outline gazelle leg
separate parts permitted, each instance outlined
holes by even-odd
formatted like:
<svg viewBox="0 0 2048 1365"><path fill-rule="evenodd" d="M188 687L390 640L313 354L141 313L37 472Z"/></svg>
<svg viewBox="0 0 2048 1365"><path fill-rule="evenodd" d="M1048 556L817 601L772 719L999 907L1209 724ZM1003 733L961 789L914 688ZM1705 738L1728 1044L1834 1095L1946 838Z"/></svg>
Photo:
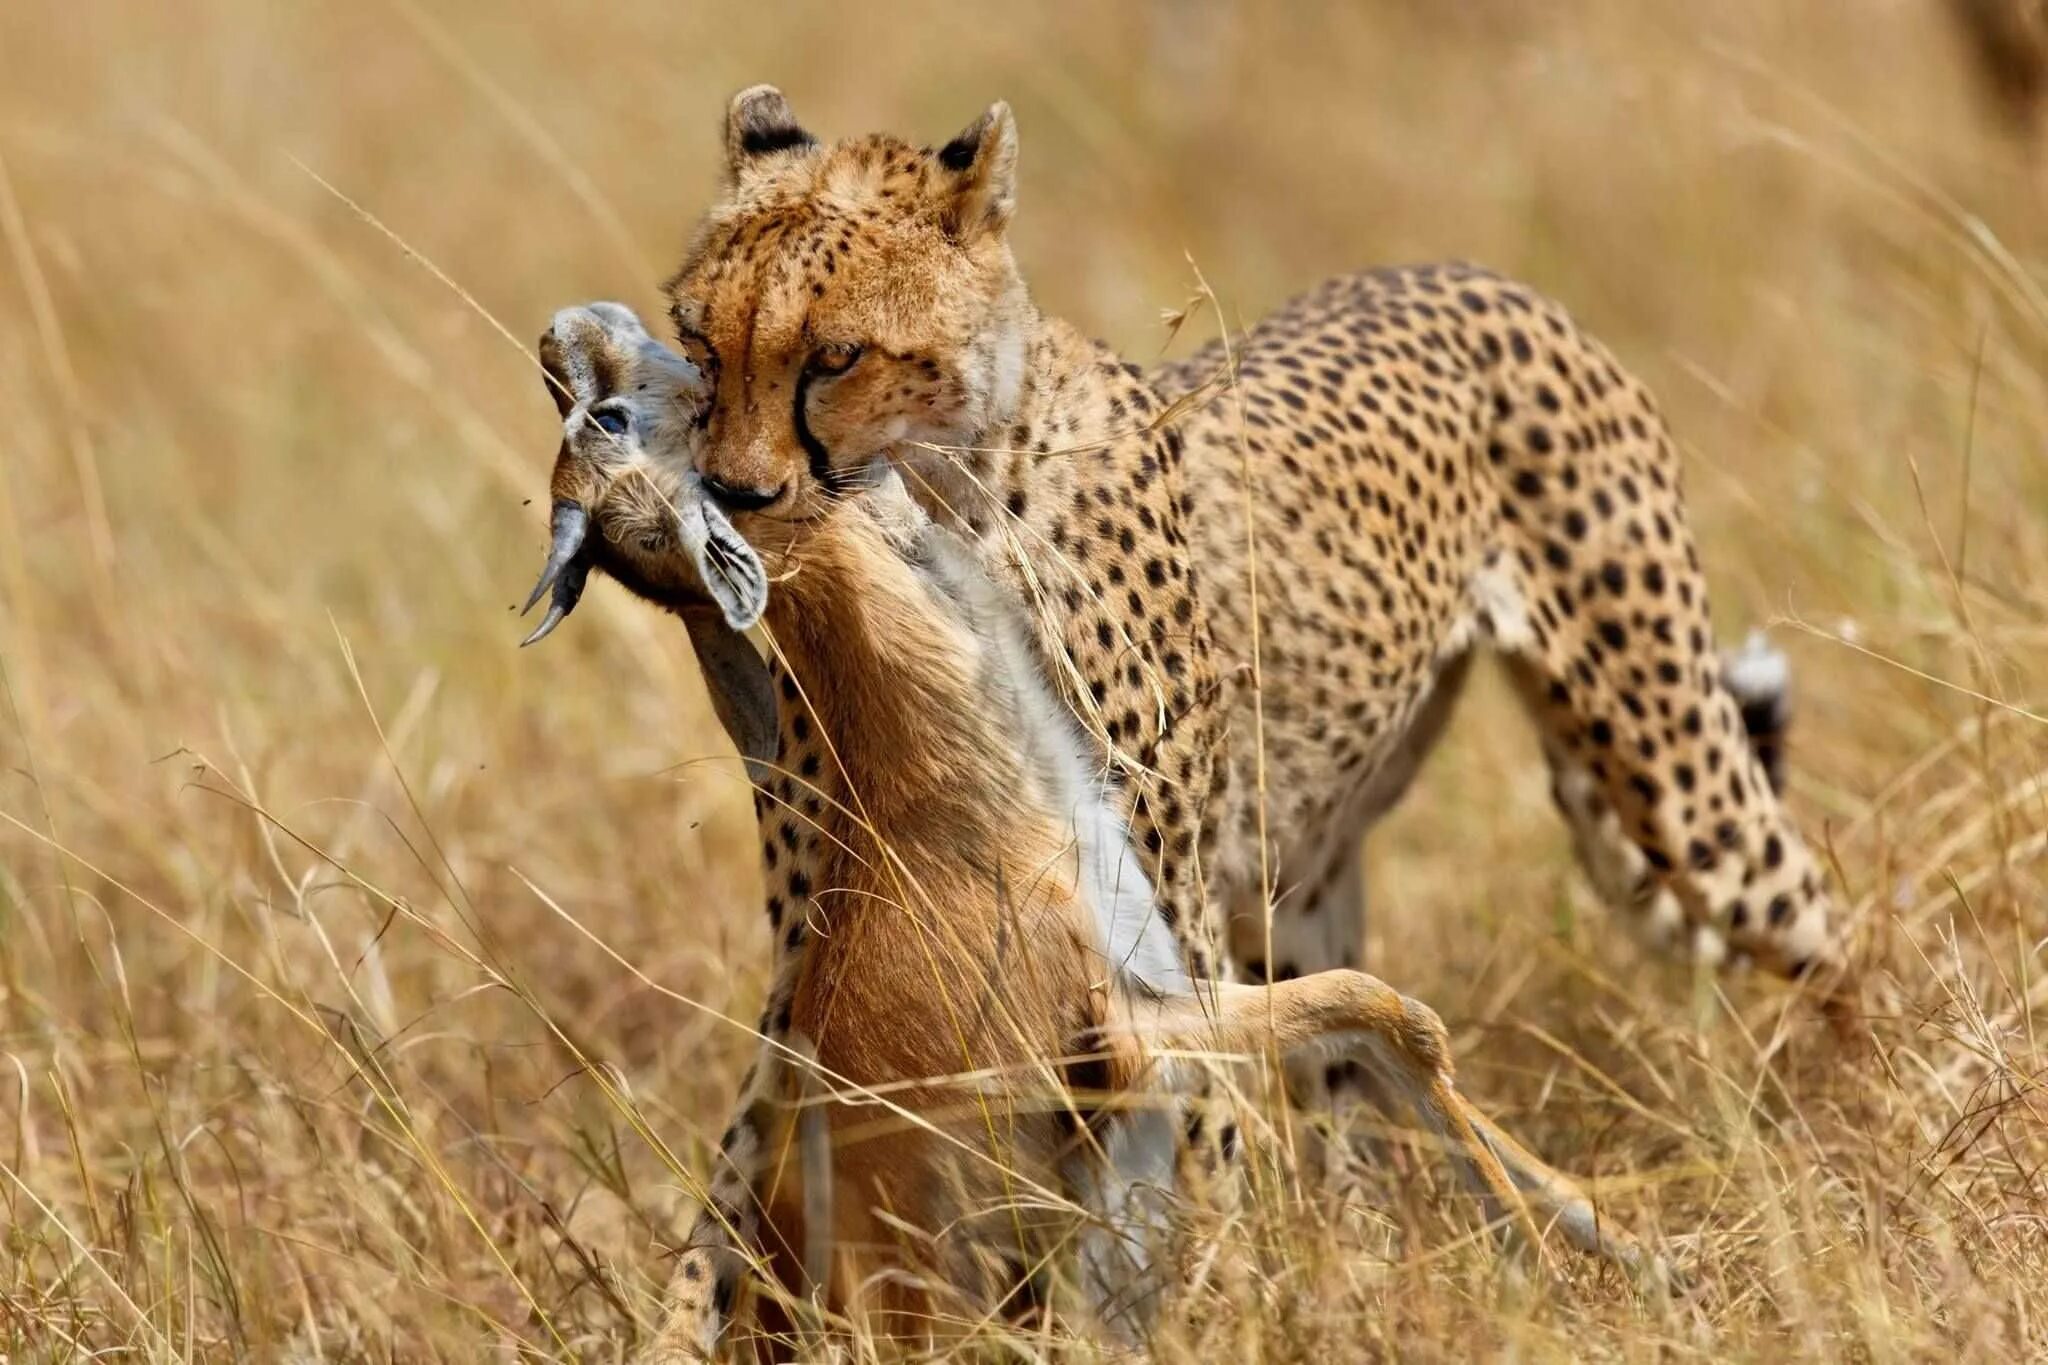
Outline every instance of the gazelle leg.
<svg viewBox="0 0 2048 1365"><path fill-rule="evenodd" d="M1256 1053L1271 1045L1284 1058L1311 1050L1360 1062L1372 1074L1376 1094L1403 1102L1445 1146L1465 1183L1482 1196L1491 1217L1512 1222L1540 1255L1545 1230L1554 1226L1577 1248L1642 1271L1652 1260L1626 1236L1600 1223L1582 1190L1498 1128L1456 1090L1446 1031L1434 1011L1366 973L1337 969L1263 987L1218 984L1210 1003L1190 999L1133 1003L1127 1027L1135 1040L1154 1049L1203 1049Z"/></svg>
<svg viewBox="0 0 2048 1365"><path fill-rule="evenodd" d="M1165 1192L1176 1189L1176 1157L1180 1142L1178 1110L1170 1107L1137 1110L1117 1117L1103 1132L1101 1149L1076 1152L1065 1176L1079 1203L1093 1215L1077 1241L1081 1288L1094 1320L1122 1342L1137 1343L1155 1318L1172 1272L1159 1256L1170 1244L1172 1206Z"/></svg>

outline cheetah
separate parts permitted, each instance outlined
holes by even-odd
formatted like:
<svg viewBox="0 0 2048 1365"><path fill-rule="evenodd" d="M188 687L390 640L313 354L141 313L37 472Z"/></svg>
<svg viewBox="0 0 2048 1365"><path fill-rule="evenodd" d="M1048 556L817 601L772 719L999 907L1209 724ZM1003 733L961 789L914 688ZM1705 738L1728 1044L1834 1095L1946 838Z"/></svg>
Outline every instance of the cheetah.
<svg viewBox="0 0 2048 1365"><path fill-rule="evenodd" d="M1332 969L1268 988L1193 979L1134 853L1098 753L1045 672L1020 600L988 576L981 556L907 497L900 474L885 469L832 501L795 536L770 533L765 564L710 499L678 416L705 400L703 375L653 342L627 309L597 305L562 312L541 346L565 416L553 490L556 540L537 592L556 596L535 635L546 635L573 607L593 566L699 622L710 597L725 640L759 620L797 694L778 706L777 730L814 726L830 743L831 765L811 775L824 842L807 864L832 927L809 944L779 1006L785 1036L817 1040L807 1062L837 1093L803 1111L818 1134L789 1178L764 1184L759 1218L735 1195L729 1215L769 1252L788 1291L888 1339L932 1346L1033 1290L1032 1267L1071 1242L1087 1317L1127 1340L1138 1336L1166 1289L1151 1260L1173 1179L1179 1125L1171 1102L1194 1072L1175 1052L1345 1056L1441 1140L1467 1184L1533 1247L1554 1226L1575 1246L1643 1271L1644 1252L1597 1218L1584 1194L1488 1121L1455 1088L1445 1028L1429 1008L1356 970ZM675 1313L656 1355L710 1351L725 1323L715 1264L700 1246L685 1258ZM768 667L747 648L758 682L707 669L722 714L743 744L767 690ZM791 1110L762 1106L759 1144L775 1151ZM805 1248L801 1274L779 1252Z"/></svg>
<svg viewBox="0 0 2048 1365"><path fill-rule="evenodd" d="M1444 724L1477 646L1504 658L1544 739L1558 794L1606 898L1637 921L1661 913L1789 976L1835 959L1825 881L1748 740L1744 708L1769 709L1770 689L1731 690L1712 641L1704 581L1682 503L1679 457L1651 394L1556 305L1525 286L1465 264L1378 270L1330 281L1252 328L1149 375L1032 306L1004 233L1015 207L1016 130L1003 104L935 151L879 134L826 146L801 127L780 91L755 86L729 106L725 194L707 212L668 291L681 352L713 377L714 397L700 415L706 487L740 518L795 522L886 454L931 513L979 545L993 573L1034 607L1044 654L1121 777L1169 919L1199 965L1225 949L1254 974L1355 964L1362 927L1356 853L1362 834L1399 796ZM1269 905L1276 961L1262 961Z"/></svg>
<svg viewBox="0 0 2048 1365"><path fill-rule="evenodd" d="M1549 299L1476 266L1375 270L1329 282L1248 331L1149 375L1033 305L1006 238L1016 207L1017 129L1001 103L937 149L878 134L825 145L803 128L779 91L762 85L735 95L726 115L724 181L666 289L679 353L704 375L709 397L691 410L703 489L757 548L791 542L887 467L1024 607L1042 665L1091 737L1191 978L1285 978L1360 964L1363 923L1359 846L1434 744L1481 646L1504 659L1541 733L1556 792L1598 892L1632 922L1681 924L1680 945L1716 944L1791 976L1839 963L1822 872L1774 791L1712 642L1704 584L1681 499L1679 459L1651 394ZM823 801L809 786L831 759L816 725L791 723L756 794L778 983L794 979L813 924L828 923L830 891L813 878ZM785 1039L787 995L774 988L761 1026L770 1052ZM727 1133L727 1166L747 1167L758 1138L744 1122ZM777 698L795 701L795 682L778 670Z"/></svg>

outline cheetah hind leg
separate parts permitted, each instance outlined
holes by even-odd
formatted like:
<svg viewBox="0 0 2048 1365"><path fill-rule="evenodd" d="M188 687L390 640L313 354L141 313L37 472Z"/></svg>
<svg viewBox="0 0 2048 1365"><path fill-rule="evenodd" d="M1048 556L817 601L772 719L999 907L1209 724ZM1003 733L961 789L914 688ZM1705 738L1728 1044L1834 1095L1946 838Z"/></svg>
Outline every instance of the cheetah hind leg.
<svg viewBox="0 0 2048 1365"><path fill-rule="evenodd" d="M1729 659L1712 652L1702 587L1688 556L1621 544L1601 566L1575 584L1556 583L1552 598L1523 590L1543 607L1543 625L1502 650L1553 766L1555 792L1573 829L1580 856L1604 900L1650 930L1706 956L1751 962L1792 979L1820 967L1824 1005L1850 992L1853 980L1830 925L1831 904L1824 872L1779 799L1788 671L1781 660L1755 642ZM1628 588L1638 582L1655 586L1651 596L1630 600Z"/></svg>
<svg viewBox="0 0 2048 1365"><path fill-rule="evenodd" d="M1556 734L1544 731L1543 750L1550 769L1552 800L1567 823L1579 865L1601 900L1634 927L1647 944L1657 951L1682 954L1712 967L1728 958L1727 937L1714 924L1690 924L1673 891L1655 877L1643 850L1625 834L1620 819L1590 771L1566 753ZM1791 711L1790 661L1755 630L1740 648L1720 654L1721 682L1738 704L1745 733L1774 793L1782 794L1786 780L1785 751ZM1540 720L1540 694L1531 672L1510 660L1510 670L1529 709Z"/></svg>

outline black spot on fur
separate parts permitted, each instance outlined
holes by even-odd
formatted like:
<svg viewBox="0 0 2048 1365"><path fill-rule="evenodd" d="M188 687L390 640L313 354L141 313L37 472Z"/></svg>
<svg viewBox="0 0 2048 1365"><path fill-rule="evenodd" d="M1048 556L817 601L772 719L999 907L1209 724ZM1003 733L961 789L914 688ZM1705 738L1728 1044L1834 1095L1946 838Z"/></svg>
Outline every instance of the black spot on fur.
<svg viewBox="0 0 2048 1365"><path fill-rule="evenodd" d="M979 150L980 140L978 131L960 134L937 152L937 158L941 165L954 172L964 172L972 166Z"/></svg>
<svg viewBox="0 0 2048 1365"><path fill-rule="evenodd" d="M1099 1056L1084 1057L1063 1066L1063 1078L1073 1104L1072 1112L1065 1114L1069 1121L1077 1119L1081 1127L1093 1127L1102 1114L1101 1101L1108 1095L1112 1082L1109 1059ZM1087 1054L1097 1046L1089 1037L1081 1037L1069 1045L1073 1054Z"/></svg>

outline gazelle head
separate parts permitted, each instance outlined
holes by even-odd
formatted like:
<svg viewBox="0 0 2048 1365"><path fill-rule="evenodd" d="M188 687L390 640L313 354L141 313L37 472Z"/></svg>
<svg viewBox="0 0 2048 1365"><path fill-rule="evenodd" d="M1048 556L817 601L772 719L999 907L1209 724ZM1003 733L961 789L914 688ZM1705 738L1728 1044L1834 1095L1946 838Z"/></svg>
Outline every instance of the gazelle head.
<svg viewBox="0 0 2048 1365"><path fill-rule="evenodd" d="M546 637L577 603L590 568L598 563L648 597L679 608L695 599L716 605L732 630L745 630L759 618L766 601L766 576L758 557L706 493L693 465L697 434L690 415L701 400L705 381L696 367L654 341L630 310L609 302L561 310L540 342L540 354L551 394L563 419L563 436L552 476L552 542L549 558L525 609L553 589L551 608L526 643ZM589 536L593 518L600 514L604 534L594 542Z"/></svg>
<svg viewBox="0 0 2048 1365"><path fill-rule="evenodd" d="M561 310L539 342L540 356L551 395L564 422L552 479L551 545L546 563L524 609L551 595L547 613L523 643L531 645L551 633L578 604L592 568L602 569L635 592L677 612L689 628L718 714L744 755L760 759L773 751L774 705L765 667L741 633L761 618L769 584L762 560L707 494L693 462L699 435L692 416L703 400L704 377L693 364L656 343L629 309L609 302Z"/></svg>

